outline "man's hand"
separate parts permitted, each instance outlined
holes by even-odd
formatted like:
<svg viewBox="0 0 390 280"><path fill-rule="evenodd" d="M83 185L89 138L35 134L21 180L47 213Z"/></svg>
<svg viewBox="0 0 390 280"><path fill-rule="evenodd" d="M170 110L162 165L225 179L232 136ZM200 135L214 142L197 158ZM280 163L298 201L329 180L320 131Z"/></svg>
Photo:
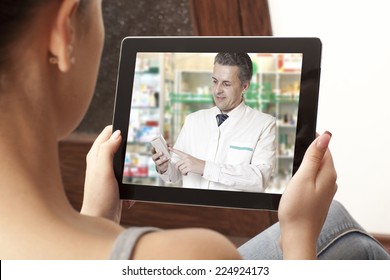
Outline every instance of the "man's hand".
<svg viewBox="0 0 390 280"><path fill-rule="evenodd" d="M278 213L281 231L281 244L284 258L289 259L312 259L316 258L316 243L327 215L332 200L337 189L336 181L337 177L332 158L328 147L331 137L330 133L326 133L316 138L306 151L304 158L300 167L289 183L281 199Z"/></svg>
<svg viewBox="0 0 390 280"><path fill-rule="evenodd" d="M205 161L196 158L179 150L170 147L169 150L178 156L180 159L176 164L176 168L180 171L182 175L186 175L190 172L198 174L202 176L204 172L205 165Z"/></svg>
<svg viewBox="0 0 390 280"><path fill-rule="evenodd" d="M155 162L157 171L161 174L165 173L167 171L169 162L170 159L165 156L164 156L162 152L156 152L155 148L153 146L152 151L152 160Z"/></svg>

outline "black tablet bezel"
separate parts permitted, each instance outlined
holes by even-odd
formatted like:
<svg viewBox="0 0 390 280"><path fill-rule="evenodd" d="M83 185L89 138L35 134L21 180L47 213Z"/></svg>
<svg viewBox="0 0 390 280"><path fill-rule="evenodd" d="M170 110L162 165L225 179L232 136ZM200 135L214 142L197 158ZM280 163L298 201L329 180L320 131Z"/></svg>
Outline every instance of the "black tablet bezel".
<svg viewBox="0 0 390 280"><path fill-rule="evenodd" d="M122 42L119 63L113 123L113 130L121 129L122 135L126 136L128 132L130 110L132 97L131 93L134 77L136 58L137 52L207 52L211 53L226 52L271 53L302 53L303 55L297 126L293 166L293 174L295 173L301 162L306 149L315 137L319 89L322 44L319 38L291 38L269 37L126 37ZM119 185L120 199L155 202L222 207L249 209L257 209L278 210L281 194L227 191L161 187L157 186L149 186L123 183L123 173L127 139L123 136L121 145L114 158L114 171Z"/></svg>

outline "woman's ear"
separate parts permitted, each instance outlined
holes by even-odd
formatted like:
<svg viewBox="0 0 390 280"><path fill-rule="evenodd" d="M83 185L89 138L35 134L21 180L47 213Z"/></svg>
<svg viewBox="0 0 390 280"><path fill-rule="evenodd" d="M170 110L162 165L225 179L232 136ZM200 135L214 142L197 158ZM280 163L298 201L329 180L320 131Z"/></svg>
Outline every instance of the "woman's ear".
<svg viewBox="0 0 390 280"><path fill-rule="evenodd" d="M58 67L61 72L66 72L70 70L71 66L75 63L74 52L75 51L74 47L76 36L76 14L79 4L79 0L62 0L60 2L58 10L53 27L52 27L50 36L49 41L49 56L50 54L49 62L53 63L58 64Z"/></svg>

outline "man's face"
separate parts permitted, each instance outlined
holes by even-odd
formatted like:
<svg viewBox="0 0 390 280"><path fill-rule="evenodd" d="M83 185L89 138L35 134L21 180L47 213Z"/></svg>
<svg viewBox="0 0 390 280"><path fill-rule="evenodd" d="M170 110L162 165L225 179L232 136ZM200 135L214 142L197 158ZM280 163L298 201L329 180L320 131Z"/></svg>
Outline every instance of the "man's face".
<svg viewBox="0 0 390 280"><path fill-rule="evenodd" d="M242 99L242 95L244 91L248 88L250 82L246 82L242 85L239 79L239 67L237 66L220 65L217 62L214 66L212 80L213 84L212 89L214 101L216 105L222 112L227 113L237 107L241 103Z"/></svg>

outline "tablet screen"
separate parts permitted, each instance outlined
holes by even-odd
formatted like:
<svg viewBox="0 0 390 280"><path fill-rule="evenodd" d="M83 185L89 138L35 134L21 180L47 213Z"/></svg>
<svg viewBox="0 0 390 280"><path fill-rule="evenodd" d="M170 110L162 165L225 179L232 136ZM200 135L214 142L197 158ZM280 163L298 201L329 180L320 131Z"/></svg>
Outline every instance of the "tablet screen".
<svg viewBox="0 0 390 280"><path fill-rule="evenodd" d="M216 55L225 53L222 49L217 51L171 50L144 50L140 48L131 50L131 59L124 61L123 49L120 63L128 65L127 77L123 77L121 68L119 73L114 128L119 128L124 134L124 142L115 164L122 198L150 201L276 210L280 196L299 165L306 147L314 139L319 76L313 77L302 74L309 63L304 64L306 54L304 49L292 47L290 52L283 51L246 51L252 66L250 80L246 86L240 76L241 68L218 60ZM161 135L173 150L164 171L158 170L153 155L152 140ZM228 118L219 126L216 115L223 113L226 108ZM314 82L312 97L308 98L307 88ZM203 161L201 172L196 171L197 160ZM125 78L127 82L126 89L119 85ZM241 91L240 102L235 93ZM227 54L243 53L229 51Z"/></svg>
<svg viewBox="0 0 390 280"><path fill-rule="evenodd" d="M123 183L168 187L207 188L201 183L186 182L190 185L185 186L185 177L180 178L176 181L172 182L163 179L157 172L155 163L152 158L151 140L161 134L169 144L174 146L181 131L187 116L200 110L206 110L216 106L213 96L216 90L213 84L213 69L216 53L151 53L137 52L131 103L123 177ZM275 129L263 132L274 134L268 138L274 143L268 143L263 147L256 147L252 144L248 145L232 145L227 151L237 157L237 165L241 156L252 156L254 149L267 149L264 153L271 154L264 159L264 165L269 165L270 169L261 174L263 179L259 187L233 186L218 186L225 190L252 191L276 193L282 193L292 174L301 77L302 53L249 53L253 66L253 75L248 89L245 93L243 103L253 109L273 117L275 122ZM213 135L199 135L197 142L206 140ZM220 162L226 162L228 156L220 155ZM198 151L203 157L207 157L207 152ZM211 126L217 131L217 122ZM263 125L259 122L258 129L263 129ZM206 124L199 123L203 130ZM254 164L249 158L247 164ZM234 165L234 157L230 163ZM264 137L260 132L259 137Z"/></svg>

